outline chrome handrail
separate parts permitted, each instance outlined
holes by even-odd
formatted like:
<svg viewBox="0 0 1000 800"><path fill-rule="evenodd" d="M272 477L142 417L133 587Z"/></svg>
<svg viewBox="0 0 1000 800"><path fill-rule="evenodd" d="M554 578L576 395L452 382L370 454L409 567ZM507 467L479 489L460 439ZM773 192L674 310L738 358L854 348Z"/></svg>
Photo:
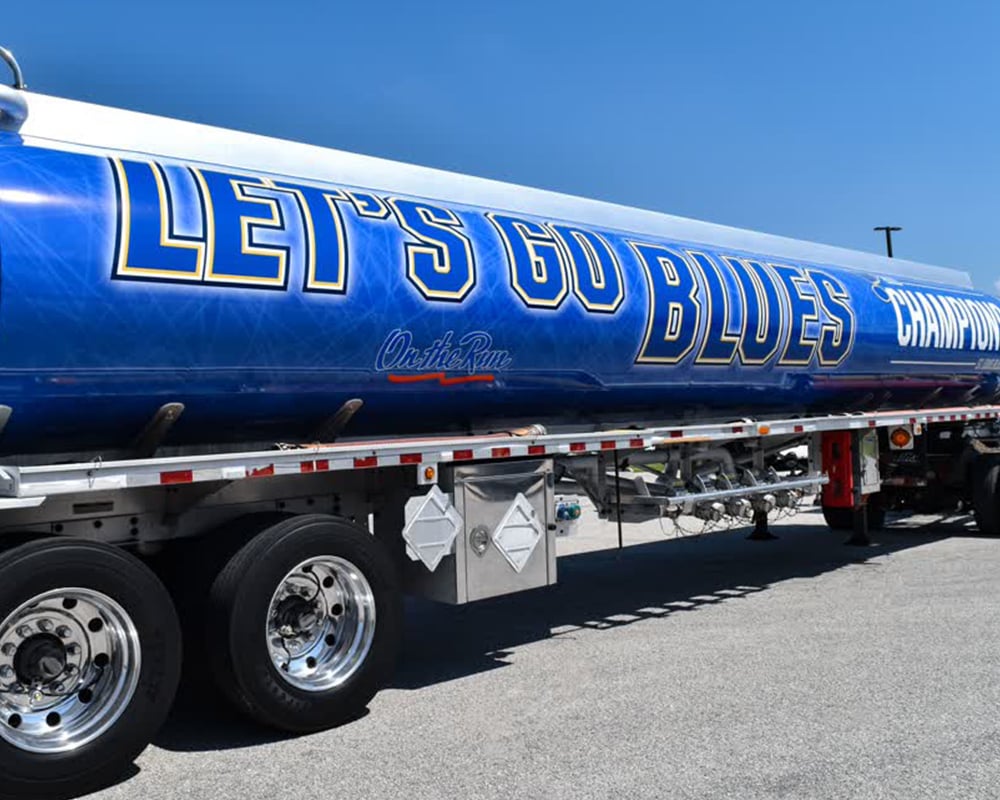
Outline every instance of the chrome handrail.
<svg viewBox="0 0 1000 800"><path fill-rule="evenodd" d="M28 106L26 97L22 92L26 87L21 69L12 53L4 47L0 47L0 59L10 68L14 81L12 85L0 84L0 131L7 132L18 132L28 115Z"/></svg>
<svg viewBox="0 0 1000 800"><path fill-rule="evenodd" d="M7 65L10 69L14 79L13 85L11 84L12 88L20 90L26 89L27 87L23 79L23 74L19 65L12 52L7 48L0 46L0 57Z"/></svg>

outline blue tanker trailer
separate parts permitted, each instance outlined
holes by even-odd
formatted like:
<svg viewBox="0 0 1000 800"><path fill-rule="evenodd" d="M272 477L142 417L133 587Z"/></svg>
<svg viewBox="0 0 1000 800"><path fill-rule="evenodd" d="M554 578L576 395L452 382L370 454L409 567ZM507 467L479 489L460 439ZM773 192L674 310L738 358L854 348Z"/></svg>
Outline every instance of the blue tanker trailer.
<svg viewBox="0 0 1000 800"><path fill-rule="evenodd" d="M350 399L362 402L342 433L347 436L490 430L520 424L654 423L675 419L987 402L996 392L1000 350L999 301L972 290L966 274L547 192L197 125L36 96L27 99L27 117L0 135L0 402L12 411L0 438L0 452L112 449L134 441L166 403L182 411L164 444L309 440Z"/></svg>
<svg viewBox="0 0 1000 800"><path fill-rule="evenodd" d="M400 638L403 593L460 604L557 582L556 534L571 534L587 499L598 516L622 524L650 520L684 527L753 526L755 538L767 538L769 521L819 497L825 521L860 541L892 511L973 509L980 531L1000 536L1000 301L973 290L963 273L215 128L26 93L12 58L0 48L15 72L15 87L0 86L0 799L80 794L113 782L154 735L169 709L179 677L182 631L191 674L206 672L236 709L267 726L304 733L354 719L389 677Z"/></svg>

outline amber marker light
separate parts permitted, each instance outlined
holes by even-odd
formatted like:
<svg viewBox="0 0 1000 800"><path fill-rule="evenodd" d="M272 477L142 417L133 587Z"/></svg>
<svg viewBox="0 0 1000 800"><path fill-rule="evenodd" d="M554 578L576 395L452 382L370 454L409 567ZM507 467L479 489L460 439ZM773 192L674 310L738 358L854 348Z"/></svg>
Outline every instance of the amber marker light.
<svg viewBox="0 0 1000 800"><path fill-rule="evenodd" d="M895 428L890 435L890 440L892 445L897 448L904 448L908 446L913 436L907 428Z"/></svg>
<svg viewBox="0 0 1000 800"><path fill-rule="evenodd" d="M431 466L426 466L423 471L424 479L429 481L434 480L436 473L435 467Z"/></svg>

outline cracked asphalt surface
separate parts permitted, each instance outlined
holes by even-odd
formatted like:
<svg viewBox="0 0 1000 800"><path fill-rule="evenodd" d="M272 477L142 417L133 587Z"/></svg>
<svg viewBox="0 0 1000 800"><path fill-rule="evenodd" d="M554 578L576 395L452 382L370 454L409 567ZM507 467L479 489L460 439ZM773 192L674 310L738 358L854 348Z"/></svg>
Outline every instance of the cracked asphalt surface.
<svg viewBox="0 0 1000 800"><path fill-rule="evenodd" d="M655 523L625 528L626 550L616 552L614 525L589 521L573 540L560 540L559 586L461 607L409 602L405 650L394 684L377 696L364 717L334 730L299 738L279 736L240 720L218 703L182 697L166 727L119 784L91 796L100 799L342 797L353 798L700 798L996 798L1000 792L999 682L1000 540L978 537L963 519L915 518L878 534L872 548L851 548L824 526L817 510L809 509L775 527L777 542L748 542L745 530L681 537Z"/></svg>

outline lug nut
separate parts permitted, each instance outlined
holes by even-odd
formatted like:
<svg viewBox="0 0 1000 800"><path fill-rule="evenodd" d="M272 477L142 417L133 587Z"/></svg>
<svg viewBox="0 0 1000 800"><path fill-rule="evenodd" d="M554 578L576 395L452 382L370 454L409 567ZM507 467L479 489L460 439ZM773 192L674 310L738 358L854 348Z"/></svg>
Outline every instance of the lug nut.
<svg viewBox="0 0 1000 800"><path fill-rule="evenodd" d="M80 654L80 646L75 643L70 643L66 648L67 653L74 656Z"/></svg>
<svg viewBox="0 0 1000 800"><path fill-rule="evenodd" d="M9 679L13 677L15 673L12 667L6 665L0 668L0 677L5 679Z"/></svg>
<svg viewBox="0 0 1000 800"><path fill-rule="evenodd" d="M32 629L27 625L20 625L16 630L17 635L23 638L29 638L32 634Z"/></svg>
<svg viewBox="0 0 1000 800"><path fill-rule="evenodd" d="M16 646L11 643L6 643L0 649L0 653L7 657L12 657L16 654L17 650Z"/></svg>
<svg viewBox="0 0 1000 800"><path fill-rule="evenodd" d="M321 614L320 614L315 611L312 611L300 616L299 623L299 628L303 630L310 629L317 625L320 619Z"/></svg>
<svg viewBox="0 0 1000 800"><path fill-rule="evenodd" d="M51 620L47 619L42 619L37 623L39 629L43 632L51 632L54 626Z"/></svg>
<svg viewBox="0 0 1000 800"><path fill-rule="evenodd" d="M71 637L72 633L69 627L65 626L60 626L56 631L56 635L63 639L67 639Z"/></svg>

